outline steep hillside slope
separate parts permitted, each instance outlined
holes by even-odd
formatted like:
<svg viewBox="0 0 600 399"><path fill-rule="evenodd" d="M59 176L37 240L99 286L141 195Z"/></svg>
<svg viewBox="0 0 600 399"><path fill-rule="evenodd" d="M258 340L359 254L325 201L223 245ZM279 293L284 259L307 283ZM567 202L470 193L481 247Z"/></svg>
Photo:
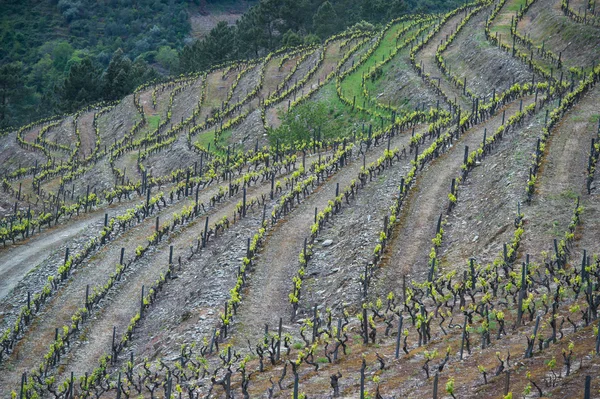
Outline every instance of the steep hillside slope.
<svg viewBox="0 0 600 399"><path fill-rule="evenodd" d="M599 64L600 32L592 5L554 0L488 0L468 4L443 15L417 15L391 20L381 31L348 30L317 45L283 48L257 60L228 63L197 74L143 86L118 102L97 104L62 117L38 121L0 136L1 209L0 234L0 396L29 398L146 397L150 398L283 397L437 398L596 397L599 390L600 222L596 169L600 155Z"/></svg>

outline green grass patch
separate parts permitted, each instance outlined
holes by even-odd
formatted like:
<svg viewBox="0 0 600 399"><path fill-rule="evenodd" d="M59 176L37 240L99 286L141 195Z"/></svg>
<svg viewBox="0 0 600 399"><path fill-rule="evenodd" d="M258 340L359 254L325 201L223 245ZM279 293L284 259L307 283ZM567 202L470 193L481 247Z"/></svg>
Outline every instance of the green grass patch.
<svg viewBox="0 0 600 399"><path fill-rule="evenodd" d="M409 58L411 46L407 46L398 52L392 61L383 66L381 77L373 81L367 81L366 83L367 89L370 95L369 101L376 102L382 105L391 105L397 108L401 111L407 112L411 112L414 107L407 98L401 96L397 99L393 101L389 101L385 104L374 97L383 92L391 79L394 79L394 73L397 71L409 71L411 68L409 62L404 60ZM415 83L419 86L415 90L423 90L420 81ZM414 34L415 30L408 31L406 35Z"/></svg>
<svg viewBox="0 0 600 399"><path fill-rule="evenodd" d="M200 134L197 139L196 142L206 149L208 149L210 142L210 152L216 154L220 155L224 155L226 153L222 150L217 150L215 144L215 134L214 129L213 131L205 132ZM220 135L218 143L220 147L226 147L230 144L230 140L232 135L232 130L224 130Z"/></svg>
<svg viewBox="0 0 600 399"><path fill-rule="evenodd" d="M373 116L365 112L353 111L351 107L342 102L338 97L336 89L335 82L331 81L320 89L320 101L326 102L325 103L328 108L330 116L336 119L348 133L346 135L352 135L354 131L361 129L362 124L369 125L378 123Z"/></svg>
<svg viewBox="0 0 600 399"><path fill-rule="evenodd" d="M399 32L406 26L407 22L403 21L392 26L385 34L378 47L366 61L352 73L345 77L341 84L343 95L350 99L356 98L357 104L369 109L369 105L372 104L372 99L365 97L362 88L362 76L367 73L380 62L386 59L396 47L396 38ZM408 37L419 29L417 25L415 27L404 34L399 40L399 42L406 37ZM382 112L382 110L377 111Z"/></svg>
<svg viewBox="0 0 600 399"><path fill-rule="evenodd" d="M516 12L520 10L520 8L525 6L526 2L525 0L515 0L510 2L505 5L505 11L512 11L514 15Z"/></svg>
<svg viewBox="0 0 600 399"><path fill-rule="evenodd" d="M561 193L561 196L568 199L575 200L578 198L578 194L572 190L571 189L567 189Z"/></svg>
<svg viewBox="0 0 600 399"><path fill-rule="evenodd" d="M151 130L152 131L157 130L161 119L159 115L155 115L153 116L148 116L147 119L147 123Z"/></svg>

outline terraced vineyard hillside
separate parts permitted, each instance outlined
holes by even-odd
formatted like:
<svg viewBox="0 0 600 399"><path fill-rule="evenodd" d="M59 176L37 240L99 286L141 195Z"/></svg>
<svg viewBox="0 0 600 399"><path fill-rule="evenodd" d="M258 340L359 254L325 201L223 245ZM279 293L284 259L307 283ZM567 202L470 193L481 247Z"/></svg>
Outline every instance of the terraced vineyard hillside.
<svg viewBox="0 0 600 399"><path fill-rule="evenodd" d="M235 398L400 398L600 398L600 198L595 170L600 156L600 18L594 2L554 0L488 0L468 4L445 15L416 15L391 21L382 31L347 31L312 47L284 48L261 59L226 64L198 74L143 86L119 102L97 104L72 114L33 123L0 136L1 211L0 236L0 398ZM334 138L315 126L301 143L271 138L288 117L312 105L326 110L325 123L343 127Z"/></svg>

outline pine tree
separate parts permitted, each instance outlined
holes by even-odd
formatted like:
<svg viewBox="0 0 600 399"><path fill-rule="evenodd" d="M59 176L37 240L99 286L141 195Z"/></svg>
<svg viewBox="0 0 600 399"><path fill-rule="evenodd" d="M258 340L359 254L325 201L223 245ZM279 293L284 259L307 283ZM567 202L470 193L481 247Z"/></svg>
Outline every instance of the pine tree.
<svg viewBox="0 0 600 399"><path fill-rule="evenodd" d="M11 116L15 111L16 106L17 108L22 89L24 86L22 76L22 65L19 61L12 63L0 66L0 126L10 125Z"/></svg>
<svg viewBox="0 0 600 399"><path fill-rule="evenodd" d="M73 63L70 68L69 72L62 85L59 91L63 102L63 109L66 111L72 111L88 103L98 100L100 95L100 70L96 67L88 57L77 63Z"/></svg>
<svg viewBox="0 0 600 399"><path fill-rule="evenodd" d="M103 76L103 96L105 99L114 100L120 98L131 91L131 81L127 79L128 76L131 70L131 60L123 54L123 50L119 48L114 52L111 60Z"/></svg>
<svg viewBox="0 0 600 399"><path fill-rule="evenodd" d="M324 39L334 34L338 29L338 17L332 5L329 1L325 1L318 9L316 13L313 18L313 28L316 34Z"/></svg>

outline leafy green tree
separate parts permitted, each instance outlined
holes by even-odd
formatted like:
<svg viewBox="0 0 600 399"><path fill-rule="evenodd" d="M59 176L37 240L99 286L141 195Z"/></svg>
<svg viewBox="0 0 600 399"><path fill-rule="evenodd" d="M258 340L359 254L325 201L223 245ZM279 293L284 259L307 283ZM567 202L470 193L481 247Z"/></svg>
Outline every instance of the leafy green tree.
<svg viewBox="0 0 600 399"><path fill-rule="evenodd" d="M282 0L279 10L279 16L281 20L283 30L291 30L297 32L305 28L309 24L313 22L311 21L313 6L314 6L310 0Z"/></svg>
<svg viewBox="0 0 600 399"><path fill-rule="evenodd" d="M56 80L56 71L54 68L54 62L49 54L45 54L38 62L33 65L30 73L28 76L28 83L36 88L38 92L45 92L52 86L52 82Z"/></svg>
<svg viewBox="0 0 600 399"><path fill-rule="evenodd" d="M377 22L382 20L385 18L390 1L388 0L362 0L361 10L362 18L367 21L372 22Z"/></svg>
<svg viewBox="0 0 600 399"><path fill-rule="evenodd" d="M206 52L210 55L212 63L219 63L233 59L235 54L235 28L228 25L225 21L221 21L217 25L209 34L206 41Z"/></svg>
<svg viewBox="0 0 600 399"><path fill-rule="evenodd" d="M342 126L335 118L331 119L331 112L325 103L321 102L306 102L296 107L289 112L280 111L279 116L282 123L277 129L269 128L268 133L269 140L273 145L278 141L281 143L291 145L295 143L309 142L314 135L320 130L322 138L327 139L338 137L342 134Z"/></svg>
<svg viewBox="0 0 600 399"><path fill-rule="evenodd" d="M258 17L257 21L263 32L261 36L263 40L263 46L268 49L274 48L277 44L275 34L281 27L281 21L279 17L280 3L281 0L261 0L258 6Z"/></svg>
<svg viewBox="0 0 600 399"><path fill-rule="evenodd" d="M131 73L129 76L131 83L130 90L127 94L131 93L135 88L144 83L156 79L160 77L157 71L148 64L141 56L135 59L132 65Z"/></svg>
<svg viewBox="0 0 600 399"><path fill-rule="evenodd" d="M236 58L236 28L228 26L227 22L221 21L217 25L204 40L195 42L191 45L184 48L181 53L179 59L180 68L182 72L190 72L203 70L213 65Z"/></svg>
<svg viewBox="0 0 600 399"><path fill-rule="evenodd" d="M361 15L360 2L363 0L330 0L336 12L339 19L339 26L344 27L351 26L362 19Z"/></svg>
<svg viewBox="0 0 600 399"><path fill-rule="evenodd" d="M283 35L282 40L282 42L283 46L292 47L298 46L302 44L303 43L303 39L297 33L292 31L293 30L289 30Z"/></svg>
<svg viewBox="0 0 600 399"><path fill-rule="evenodd" d="M100 79L101 71L92 62L88 57L79 62L71 64L68 74L59 90L62 100L62 107L64 111L72 111L86 104L99 100L102 88Z"/></svg>
<svg viewBox="0 0 600 399"><path fill-rule="evenodd" d="M387 19L391 19L399 17L405 14L409 11L409 9L406 3L402 0L392 0L389 5L387 9Z"/></svg>
<svg viewBox="0 0 600 399"><path fill-rule="evenodd" d="M368 31L372 32L376 30L376 27L372 24L363 20L359 22L358 22L349 28L350 30L363 31Z"/></svg>
<svg viewBox="0 0 600 399"><path fill-rule="evenodd" d="M68 61L71 57L74 51L72 45L64 41L60 41L62 42L57 43L52 52L52 56L54 68L58 71L62 73L65 69Z"/></svg>
<svg viewBox="0 0 600 399"><path fill-rule="evenodd" d="M22 75L23 86L17 96L11 99L5 110L15 124L26 123L30 117L37 118L46 116L54 110L45 99L62 100L60 90L74 63L80 63L82 59L88 57L106 68L111 60L111 54L120 47L130 60L136 60L138 56L152 52L157 53L163 45L176 50L181 49L191 30L188 10L190 0L137 0L133 1L113 0L96 1L86 0L5 0L0 7L0 66L18 61L23 62ZM140 63L143 70L142 76L147 74L144 64ZM85 52L75 57L77 52ZM71 104L66 104L64 108L69 108ZM103 99L98 97L93 102Z"/></svg>
<svg viewBox="0 0 600 399"><path fill-rule="evenodd" d="M103 84L103 98L110 100L116 100L130 92L132 85L128 78L131 71L132 63L128 57L124 55L123 50L120 48L114 52L111 60L102 78Z"/></svg>
<svg viewBox="0 0 600 399"><path fill-rule="evenodd" d="M159 48L159 49L156 55L155 60L164 68L169 71L176 71L179 66L178 54L176 50L168 46L163 46Z"/></svg>
<svg viewBox="0 0 600 399"><path fill-rule="evenodd" d="M339 28L338 23L339 23L337 14L331 3L329 1L325 1L318 9L316 13L313 18L313 25L315 33L320 37L324 39L334 34Z"/></svg>
<svg viewBox="0 0 600 399"><path fill-rule="evenodd" d="M239 52L238 54L242 57L258 57L262 44L264 41L263 32L259 24L258 9L257 7L253 7L236 22L237 41Z"/></svg>
<svg viewBox="0 0 600 399"><path fill-rule="evenodd" d="M321 39L317 35L313 34L310 34L304 37L304 44L308 46L315 45L317 45L321 43Z"/></svg>

